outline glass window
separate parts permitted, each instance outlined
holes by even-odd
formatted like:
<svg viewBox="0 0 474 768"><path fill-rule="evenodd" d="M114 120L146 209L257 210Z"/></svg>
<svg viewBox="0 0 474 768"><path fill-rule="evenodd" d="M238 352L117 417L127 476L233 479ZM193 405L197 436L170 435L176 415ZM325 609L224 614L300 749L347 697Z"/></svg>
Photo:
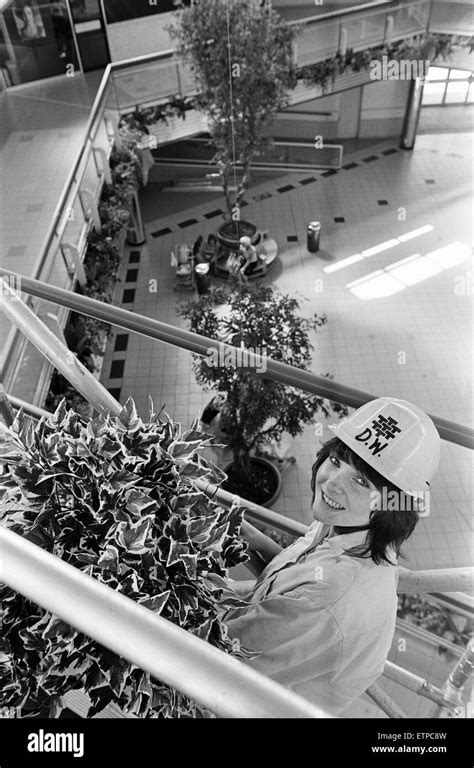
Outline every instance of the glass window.
<svg viewBox="0 0 474 768"><path fill-rule="evenodd" d="M456 82L450 82L447 87L445 101L445 103L464 103L465 101L469 86L469 83L465 81L460 81Z"/></svg>
<svg viewBox="0 0 474 768"><path fill-rule="evenodd" d="M471 72L469 70L465 70L451 69L450 72L449 77L451 80L454 79L467 79L471 76Z"/></svg>
<svg viewBox="0 0 474 768"><path fill-rule="evenodd" d="M428 71L427 80L444 80L448 78L449 69L432 66L430 66Z"/></svg>
<svg viewBox="0 0 474 768"><path fill-rule="evenodd" d="M0 43L0 57L3 76L7 86L13 86L45 78L61 75L79 69L65 0L51 0L47 2L36 0L14 0L5 9L2 15L2 32L3 44Z"/></svg>
<svg viewBox="0 0 474 768"><path fill-rule="evenodd" d="M104 5L108 24L132 19L145 16L175 11L177 7L177 0L158 0L154 3L146 2L137 2L137 0L104 0ZM184 5L189 5L191 0L184 0Z"/></svg>
<svg viewBox="0 0 474 768"><path fill-rule="evenodd" d="M445 88L446 86L444 82L439 83L435 82L428 83L424 85L422 104L425 105L429 105L442 104L444 95Z"/></svg>

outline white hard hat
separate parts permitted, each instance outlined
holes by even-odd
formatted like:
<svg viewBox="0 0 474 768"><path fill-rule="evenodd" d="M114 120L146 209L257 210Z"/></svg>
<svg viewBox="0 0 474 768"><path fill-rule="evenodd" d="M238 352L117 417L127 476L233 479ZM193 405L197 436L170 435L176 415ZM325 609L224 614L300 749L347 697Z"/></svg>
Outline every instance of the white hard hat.
<svg viewBox="0 0 474 768"><path fill-rule="evenodd" d="M242 245L250 246L251 245L251 241L250 237L246 236L242 236L239 241Z"/></svg>
<svg viewBox="0 0 474 768"><path fill-rule="evenodd" d="M441 439L431 418L419 408L406 401L388 397L381 397L367 403L336 425L330 425L329 429L371 467L405 493L414 497L422 497L430 487L430 483L439 465Z"/></svg>

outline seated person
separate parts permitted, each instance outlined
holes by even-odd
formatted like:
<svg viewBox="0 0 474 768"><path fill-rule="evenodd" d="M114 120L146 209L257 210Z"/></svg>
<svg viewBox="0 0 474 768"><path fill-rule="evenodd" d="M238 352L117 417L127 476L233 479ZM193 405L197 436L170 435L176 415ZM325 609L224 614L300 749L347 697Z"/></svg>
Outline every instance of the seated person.
<svg viewBox="0 0 474 768"><path fill-rule="evenodd" d="M249 276L260 266L260 262L256 248L252 245L249 237L245 236L240 238L240 246L239 250L243 260L242 266L240 268L241 275Z"/></svg>

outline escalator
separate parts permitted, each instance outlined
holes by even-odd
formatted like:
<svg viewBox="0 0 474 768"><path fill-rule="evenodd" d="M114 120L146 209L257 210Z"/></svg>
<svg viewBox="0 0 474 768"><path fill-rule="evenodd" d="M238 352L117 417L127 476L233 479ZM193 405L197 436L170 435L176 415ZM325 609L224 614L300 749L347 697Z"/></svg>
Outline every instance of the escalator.
<svg viewBox="0 0 474 768"><path fill-rule="evenodd" d="M152 150L155 165L160 168L162 178L169 178L169 186L177 190L194 190L214 192L221 190L218 168L212 161L214 152L208 135L202 134L198 136L160 146ZM299 173L339 169L342 164L343 146L334 144L328 144L316 149L314 142L303 141L292 141L276 138L271 147L255 159L251 166L253 183L258 183L270 178L292 172ZM238 184L241 173L242 166L238 161L235 165L235 180Z"/></svg>

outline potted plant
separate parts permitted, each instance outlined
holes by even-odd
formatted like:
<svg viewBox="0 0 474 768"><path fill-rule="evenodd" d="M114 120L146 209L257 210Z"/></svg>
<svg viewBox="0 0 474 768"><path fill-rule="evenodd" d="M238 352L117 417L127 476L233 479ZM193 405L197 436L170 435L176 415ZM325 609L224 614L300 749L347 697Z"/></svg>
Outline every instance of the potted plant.
<svg viewBox="0 0 474 768"><path fill-rule="evenodd" d="M0 478L0 518L7 527L70 564L226 652L240 657L250 655L228 636L220 613L231 605L243 605L222 579L229 567L245 561L247 546L239 536L242 514L238 507L225 510L194 487L193 480L202 477L220 485L224 473L199 456L210 437L192 428L186 431L167 417L151 411L146 423L138 417L133 401L129 399L118 418L103 413L93 420L84 420L61 404L55 413L31 430L20 412L10 430L2 431L1 445L4 470ZM21 717L59 716L65 692L82 688L92 701L89 718L113 701L126 713L144 717L209 717L201 707L4 585L0 587L2 611L2 635L0 639L0 684L3 706L19 707Z"/></svg>
<svg viewBox="0 0 474 768"><path fill-rule="evenodd" d="M225 488L249 500L262 504L270 504L278 490L278 476L273 463L258 460L254 453L270 443L279 443L285 432L294 437L300 433L305 425L312 423L319 412L327 416L333 413L340 416L346 413L345 407L266 378L266 357L306 370L310 370L312 345L309 334L326 323L326 316L315 314L310 320L297 314L301 304L298 299L283 294L269 286L244 285L238 289L227 286L215 288L198 299L182 303L177 311L188 320L190 331L257 353L258 365L252 366L244 352L235 356L209 351L208 357L195 357L194 368L197 381L206 389L214 389L226 396L220 414L220 424L233 458L231 468L224 468L230 477L224 484Z"/></svg>
<svg viewBox="0 0 474 768"><path fill-rule="evenodd" d="M296 83L292 60L292 44L297 32L296 27L287 25L274 10L238 0L201 0L197 3L177 11L177 24L169 29L171 37L176 41L178 51L189 65L195 77L198 94L195 98L195 106L206 115L212 145L215 151L213 161L218 167L226 203L228 220L218 229L217 236L224 245L235 248L241 235L247 235L254 239L258 228L249 222L241 221L240 210L245 192L250 180L250 166L255 157L271 145L270 130L273 117L287 105L287 93ZM230 185L236 183L235 197L231 197ZM240 165L239 179L235 177L236 164Z"/></svg>

